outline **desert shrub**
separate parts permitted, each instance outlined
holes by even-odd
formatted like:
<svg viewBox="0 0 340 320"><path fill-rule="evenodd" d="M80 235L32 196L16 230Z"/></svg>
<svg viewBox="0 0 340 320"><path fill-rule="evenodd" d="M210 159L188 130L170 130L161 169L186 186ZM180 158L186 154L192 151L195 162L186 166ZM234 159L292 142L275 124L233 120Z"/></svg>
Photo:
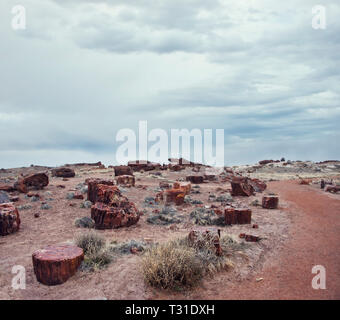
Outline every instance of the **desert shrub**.
<svg viewBox="0 0 340 320"><path fill-rule="evenodd" d="M113 257L109 251L106 246L106 241L104 237L97 233L93 231L77 236L75 240L76 245L83 249L85 257L83 262L81 266L81 270L86 271L93 271L101 268L113 261Z"/></svg>
<svg viewBox="0 0 340 320"><path fill-rule="evenodd" d="M177 214L177 210L174 208L170 206L164 206L161 210L159 214L155 214L147 218L147 222L151 224L162 225L167 225L176 223L180 223L182 220L181 221L182 216L178 215Z"/></svg>
<svg viewBox="0 0 340 320"><path fill-rule="evenodd" d="M225 220L223 216L219 216L215 214L214 210L210 209L201 208L197 208L190 213L190 218L194 220L195 224L201 225L203 226L214 225L221 226L225 225Z"/></svg>
<svg viewBox="0 0 340 320"><path fill-rule="evenodd" d="M104 249L106 242L105 238L99 234L93 231L92 231L80 235L76 237L75 241L77 245L78 246L83 249L85 255L90 254L97 253Z"/></svg>
<svg viewBox="0 0 340 320"><path fill-rule="evenodd" d="M166 289L179 289L183 287L193 287L202 277L204 272L202 265L197 257L194 249L181 244L177 241L172 241L156 246L148 250L145 254L142 261L142 267L144 276L146 283L155 287Z"/></svg>

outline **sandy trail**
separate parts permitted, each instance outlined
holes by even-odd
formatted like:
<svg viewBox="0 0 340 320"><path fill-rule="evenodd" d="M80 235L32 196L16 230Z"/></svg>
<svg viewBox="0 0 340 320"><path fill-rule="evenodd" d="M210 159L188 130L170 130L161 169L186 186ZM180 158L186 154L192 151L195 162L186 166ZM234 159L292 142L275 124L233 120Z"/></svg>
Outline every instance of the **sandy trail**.
<svg viewBox="0 0 340 320"><path fill-rule="evenodd" d="M340 235L340 201L338 197L327 194L310 186L301 186L294 181L269 182L269 189L280 194L280 198L289 203L289 207L285 209L291 211L293 222L290 237L280 254L267 260L262 271L251 279L222 288L216 291L216 295L204 298L217 299L340 299L340 253L339 249ZM316 265L323 265L326 269L326 290L316 290L312 288L312 267ZM256 279L263 277L262 281L256 283Z"/></svg>

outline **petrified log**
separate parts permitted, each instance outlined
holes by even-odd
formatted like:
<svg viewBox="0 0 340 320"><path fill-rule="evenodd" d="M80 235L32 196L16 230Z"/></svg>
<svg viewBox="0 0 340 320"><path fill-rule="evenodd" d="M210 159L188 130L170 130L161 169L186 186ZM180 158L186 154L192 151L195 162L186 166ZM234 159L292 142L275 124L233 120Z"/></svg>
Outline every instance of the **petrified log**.
<svg viewBox="0 0 340 320"><path fill-rule="evenodd" d="M207 181L214 181L218 180L218 176L216 175L211 174L209 175L205 174L203 177L204 180Z"/></svg>
<svg viewBox="0 0 340 320"><path fill-rule="evenodd" d="M262 165L269 164L269 163L273 163L276 161L272 160L262 160L258 162L260 163L258 164Z"/></svg>
<svg viewBox="0 0 340 320"><path fill-rule="evenodd" d="M0 184L0 191L11 192L12 192L16 190L14 186L12 185Z"/></svg>
<svg viewBox="0 0 340 320"><path fill-rule="evenodd" d="M261 238L257 236L250 235L242 233L238 236L241 238L245 239L245 241L250 242L257 242L261 240Z"/></svg>
<svg viewBox="0 0 340 320"><path fill-rule="evenodd" d="M101 184L97 184L94 189L95 189L94 192L93 197L91 201L95 203L97 202L101 202L107 205L116 207L119 206L121 201L127 201L127 198L122 196L121 192L117 186L113 186Z"/></svg>
<svg viewBox="0 0 340 320"><path fill-rule="evenodd" d="M200 184L204 182L204 177L202 176L187 176L186 179L186 181L188 181L195 184Z"/></svg>
<svg viewBox="0 0 340 320"><path fill-rule="evenodd" d="M340 186L328 185L327 187L326 185L325 192L335 193L340 192Z"/></svg>
<svg viewBox="0 0 340 320"><path fill-rule="evenodd" d="M52 170L52 176L59 177L68 178L75 177L75 171L73 169L64 167L60 167L62 168L56 168Z"/></svg>
<svg viewBox="0 0 340 320"><path fill-rule="evenodd" d="M120 185L127 187L130 187L135 186L135 177L130 175L121 175L123 176L118 176L116 182L117 180L117 184Z"/></svg>
<svg viewBox="0 0 340 320"><path fill-rule="evenodd" d="M21 178L16 182L14 186L19 192L26 193L31 189L35 190L39 190L44 188L45 187L49 184L49 179L46 173L37 173L35 174L29 175Z"/></svg>
<svg viewBox="0 0 340 320"><path fill-rule="evenodd" d="M5 236L13 233L19 230L20 226L20 220L19 213L16 207L11 203L3 203L1 204L0 205L0 236Z"/></svg>
<svg viewBox="0 0 340 320"><path fill-rule="evenodd" d="M309 185L310 183L310 181L305 179L301 179L299 182L300 185Z"/></svg>
<svg viewBox="0 0 340 320"><path fill-rule="evenodd" d="M248 182L254 189L255 192L263 192L267 187L267 185L262 181L258 179L249 179Z"/></svg>
<svg viewBox="0 0 340 320"><path fill-rule="evenodd" d="M229 207L225 208L225 223L226 225L239 224L250 224L251 222L251 217L252 213L251 209L247 208L238 208Z"/></svg>
<svg viewBox="0 0 340 320"><path fill-rule="evenodd" d="M232 194L234 196L250 196L254 194L254 189L248 182L249 179L246 177L233 177L232 182L231 180Z"/></svg>
<svg viewBox="0 0 340 320"><path fill-rule="evenodd" d="M143 160L139 160L135 161L132 161L128 162L128 166L132 168L133 171L139 171L143 170L145 171L149 171L162 168L161 167L161 164Z"/></svg>
<svg viewBox="0 0 340 320"><path fill-rule="evenodd" d="M189 235L188 236L188 242L190 246L194 246L200 248L205 247L203 246L211 245L215 250L217 256L221 256L222 254L222 249L220 243L220 229L210 228L206 228L208 229L201 230L195 229L190 231Z"/></svg>
<svg viewBox="0 0 340 320"><path fill-rule="evenodd" d="M121 203L121 207L111 207L101 202L97 202L96 204L91 207L91 217L95 222L95 229L113 229L123 227L127 227L137 223L140 217L140 214L133 203L129 202Z"/></svg>
<svg viewBox="0 0 340 320"><path fill-rule="evenodd" d="M134 176L133 175L133 171L131 167L127 166L115 166L114 168L115 172L115 176L128 175Z"/></svg>
<svg viewBox="0 0 340 320"><path fill-rule="evenodd" d="M85 183L87 183L88 187L87 199L92 202L95 203L96 201L97 191L96 186L99 184L105 185L109 185L113 186L114 185L114 181L110 180L96 179L87 179L86 178Z"/></svg>
<svg viewBox="0 0 340 320"><path fill-rule="evenodd" d="M262 201L262 207L266 209L276 209L278 206L279 199L278 196L272 195L266 195L268 196L263 196Z"/></svg>
<svg viewBox="0 0 340 320"><path fill-rule="evenodd" d="M173 165L169 164L169 166L168 166L171 171L176 171L174 172L180 171L185 169L185 167L180 165Z"/></svg>
<svg viewBox="0 0 340 320"><path fill-rule="evenodd" d="M48 246L43 249L35 251L32 256L33 265L35 274L38 281L46 285L57 285L66 282L69 278L75 274L77 270L84 258L84 254L82 249L76 246L67 244L63 245Z"/></svg>

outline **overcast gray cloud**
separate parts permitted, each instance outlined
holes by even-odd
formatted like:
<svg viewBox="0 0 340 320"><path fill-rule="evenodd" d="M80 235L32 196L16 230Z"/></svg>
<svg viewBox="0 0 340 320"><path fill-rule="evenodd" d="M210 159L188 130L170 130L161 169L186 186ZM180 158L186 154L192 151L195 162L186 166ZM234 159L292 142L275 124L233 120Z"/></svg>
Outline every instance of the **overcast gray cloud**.
<svg viewBox="0 0 340 320"><path fill-rule="evenodd" d="M149 128L200 128L225 129L225 152L226 164L254 162L264 158L280 158L321 160L340 157L339 143L340 97L339 53L340 49L340 3L335 0L318 1L308 0L283 2L266 0L243 1L203 0L102 0L23 0L19 3L26 8L27 29L14 31L11 27L12 9L17 1L3 0L0 4L0 81L0 168L34 164L58 165L63 163L101 160L107 164L115 162L115 135L120 128L137 129L139 120L148 120ZM312 6L325 5L327 26L325 30L312 29Z"/></svg>

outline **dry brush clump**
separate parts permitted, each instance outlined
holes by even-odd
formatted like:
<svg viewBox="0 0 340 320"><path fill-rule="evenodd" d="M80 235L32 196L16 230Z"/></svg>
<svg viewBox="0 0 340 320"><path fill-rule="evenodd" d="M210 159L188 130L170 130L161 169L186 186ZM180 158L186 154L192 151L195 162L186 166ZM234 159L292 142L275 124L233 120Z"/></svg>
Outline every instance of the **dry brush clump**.
<svg viewBox="0 0 340 320"><path fill-rule="evenodd" d="M77 246L83 249L85 256L84 260L81 267L82 271L94 271L99 269L107 265L112 262L113 258L107 248L106 243L106 239L102 236L96 232L93 231L78 235L75 239L75 242Z"/></svg>
<svg viewBox="0 0 340 320"><path fill-rule="evenodd" d="M146 283L154 287L173 290L179 290L192 287L198 284L205 275L212 275L219 271L229 269L232 265L225 255L217 256L214 244L211 239L205 238L200 239L193 245L189 242L187 238L174 240L156 246L149 249L145 252L142 262L142 269Z"/></svg>

